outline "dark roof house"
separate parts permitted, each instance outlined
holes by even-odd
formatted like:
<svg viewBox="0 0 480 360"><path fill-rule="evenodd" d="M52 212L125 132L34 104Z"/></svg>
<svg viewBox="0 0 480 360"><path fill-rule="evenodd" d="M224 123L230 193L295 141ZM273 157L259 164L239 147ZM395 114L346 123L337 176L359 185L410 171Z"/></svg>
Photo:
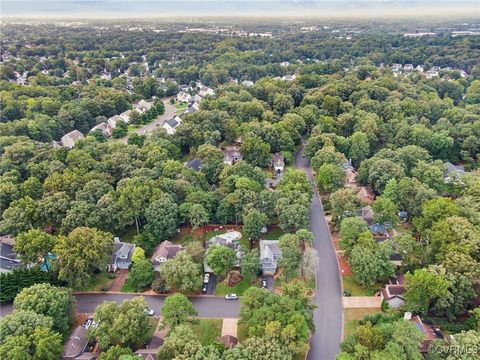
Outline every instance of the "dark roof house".
<svg viewBox="0 0 480 360"><path fill-rule="evenodd" d="M183 246L174 244L167 240L165 240L158 245L155 249L151 258L151 262L154 266L155 271L160 271L160 265L170 259L175 258L176 254L184 249Z"/></svg>
<svg viewBox="0 0 480 360"><path fill-rule="evenodd" d="M120 241L118 237L114 237L114 248L112 254L112 261L111 266L115 271L117 268L122 269L128 269L131 263L131 257L135 248L134 244L127 243Z"/></svg>
<svg viewBox="0 0 480 360"><path fill-rule="evenodd" d="M21 261L17 257L13 249L14 239L8 236L2 236L0 239L0 273L9 272L18 267L22 266Z"/></svg>
<svg viewBox="0 0 480 360"><path fill-rule="evenodd" d="M198 159L192 159L186 163L186 167L191 169L197 172L201 170L202 164L200 160Z"/></svg>
<svg viewBox="0 0 480 360"><path fill-rule="evenodd" d="M62 360L66 360L81 359L85 360L88 359L96 359L97 355L94 353L84 352L88 345L87 330L84 326L77 326L72 332L64 346L64 352L63 350Z"/></svg>

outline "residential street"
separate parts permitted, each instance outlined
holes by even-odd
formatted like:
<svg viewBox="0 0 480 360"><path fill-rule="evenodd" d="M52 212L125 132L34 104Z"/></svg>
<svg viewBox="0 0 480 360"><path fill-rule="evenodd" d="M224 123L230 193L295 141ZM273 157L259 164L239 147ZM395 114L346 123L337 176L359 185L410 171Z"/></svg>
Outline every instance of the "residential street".
<svg viewBox="0 0 480 360"><path fill-rule="evenodd" d="M150 123L143 126L135 131L139 135L144 135L152 131L158 126L162 126L165 121L175 116L176 112L175 106L171 104L168 100L164 100L163 102L165 106L165 113L154 120ZM128 135L124 137L119 139L122 143L127 143L128 139Z"/></svg>
<svg viewBox="0 0 480 360"><path fill-rule="evenodd" d="M216 318L234 318L239 316L240 305L238 300L234 301L227 301L222 297L205 296L201 297L194 297L190 298L195 308L197 309L199 317ZM93 313L97 305L105 301L113 301L120 303L125 300L130 299L138 295L128 294L117 294L95 293L89 294L76 294L77 306L77 311L81 313ZM153 309L157 315L160 314L160 309L165 299L165 296L144 295L151 309ZM1 304L0 311L1 316L5 316L13 310L11 304Z"/></svg>
<svg viewBox="0 0 480 360"><path fill-rule="evenodd" d="M316 193L314 193L311 206L310 220L311 224L311 230L314 235L313 247L318 251L319 255L320 265L317 277L317 291L313 301L317 306L314 316L314 321L316 329L311 341L311 348L307 359L316 360L334 360L340 350L339 345L341 341L343 322L342 313L343 311L342 306L341 281L337 263L336 255L331 241L329 228L324 216L322 205ZM295 167L303 170L307 173L307 177L313 181L312 175L310 172L307 159L303 157L303 146L295 156Z"/></svg>

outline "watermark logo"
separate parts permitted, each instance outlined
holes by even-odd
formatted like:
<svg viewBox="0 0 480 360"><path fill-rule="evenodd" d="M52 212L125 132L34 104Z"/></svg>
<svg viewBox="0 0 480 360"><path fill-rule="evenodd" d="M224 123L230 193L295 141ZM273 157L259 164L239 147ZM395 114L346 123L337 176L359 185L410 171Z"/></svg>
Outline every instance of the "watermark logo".
<svg viewBox="0 0 480 360"><path fill-rule="evenodd" d="M451 344L447 345L434 345L429 348L429 352L434 354L453 355L461 356L462 355L468 355L472 356L472 359L477 357L476 355L480 356L480 345L460 345Z"/></svg>

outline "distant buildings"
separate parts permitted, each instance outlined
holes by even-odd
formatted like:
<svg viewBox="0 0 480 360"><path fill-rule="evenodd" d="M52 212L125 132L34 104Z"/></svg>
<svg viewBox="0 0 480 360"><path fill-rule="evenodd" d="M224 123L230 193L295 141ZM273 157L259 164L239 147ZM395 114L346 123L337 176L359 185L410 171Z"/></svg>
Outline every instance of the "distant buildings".
<svg viewBox="0 0 480 360"><path fill-rule="evenodd" d="M232 165L238 162L243 160L243 157L239 148L234 146L230 146L223 150L224 158L224 164L227 164Z"/></svg>

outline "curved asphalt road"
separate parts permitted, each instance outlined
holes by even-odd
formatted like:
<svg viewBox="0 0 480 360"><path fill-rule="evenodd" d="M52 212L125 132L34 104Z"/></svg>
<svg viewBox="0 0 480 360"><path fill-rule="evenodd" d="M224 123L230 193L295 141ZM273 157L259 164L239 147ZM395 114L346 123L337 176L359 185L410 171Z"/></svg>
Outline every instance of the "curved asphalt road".
<svg viewBox="0 0 480 360"><path fill-rule="evenodd" d="M167 98L167 100L163 100L165 107L165 113L157 117L156 119L140 128L135 131L138 135L144 135L154 130L157 126L161 126L169 119L176 115L176 107L170 103ZM119 139L122 143L127 143L128 139L128 135L124 137Z"/></svg>
<svg viewBox="0 0 480 360"><path fill-rule="evenodd" d="M314 236L313 247L318 251L320 267L317 274L316 285L317 291L313 300L317 307L314 313L315 332L312 337L311 342L311 347L307 359L312 360L334 360L340 350L339 346L342 337L343 321L343 313L341 283L336 254L331 239L330 232L318 194L315 190L312 200L310 216L310 227ZM306 172L308 179L313 181L313 177L311 173L307 159L303 157L304 148L303 147L295 154L295 167Z"/></svg>

